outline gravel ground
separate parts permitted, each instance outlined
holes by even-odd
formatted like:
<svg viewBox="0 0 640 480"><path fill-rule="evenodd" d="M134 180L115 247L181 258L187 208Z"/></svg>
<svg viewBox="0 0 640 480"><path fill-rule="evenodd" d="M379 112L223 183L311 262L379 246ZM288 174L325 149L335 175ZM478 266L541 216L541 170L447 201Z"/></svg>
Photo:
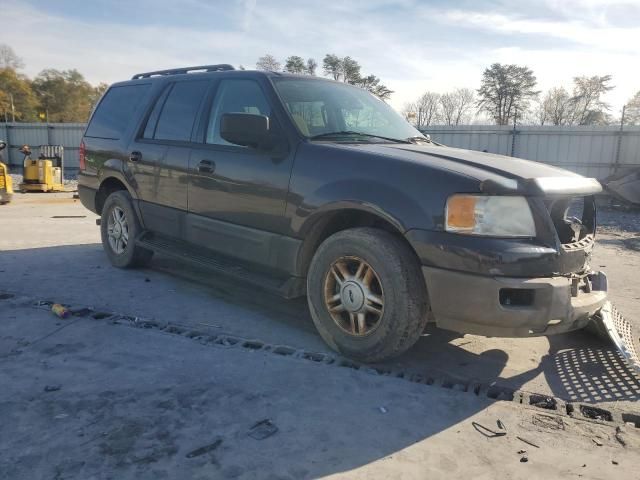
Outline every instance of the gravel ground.
<svg viewBox="0 0 640 480"><path fill-rule="evenodd" d="M598 210L598 216L597 220L599 231L613 233L618 233L629 234L632 236L640 236L640 208L631 208L623 206L619 207L611 207L601 206Z"/></svg>

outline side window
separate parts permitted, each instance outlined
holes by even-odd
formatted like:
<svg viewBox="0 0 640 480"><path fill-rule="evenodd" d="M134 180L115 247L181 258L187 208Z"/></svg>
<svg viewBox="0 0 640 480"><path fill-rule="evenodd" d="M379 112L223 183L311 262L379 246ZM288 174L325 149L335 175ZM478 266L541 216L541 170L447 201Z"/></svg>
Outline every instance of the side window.
<svg viewBox="0 0 640 480"><path fill-rule="evenodd" d="M185 141L190 141L195 119L209 85L209 80L200 80L198 81L187 81L174 83L161 107L155 106L161 109L155 129L153 138L160 140ZM145 130L145 136L149 128L149 124ZM158 102L163 101L163 96L161 96Z"/></svg>
<svg viewBox="0 0 640 480"><path fill-rule="evenodd" d="M221 116L225 113L250 113L271 116L271 108L268 101L257 82L250 80L222 80L219 85L214 101L211 108L207 130L206 143L210 144L229 145L233 145L221 138L220 133L220 124Z"/></svg>
<svg viewBox="0 0 640 480"><path fill-rule="evenodd" d="M160 113L164 105L169 92L173 85L166 85L162 93L157 100L151 113L149 117L143 134L143 138L149 139L153 139L156 129L156 127Z"/></svg>
<svg viewBox="0 0 640 480"><path fill-rule="evenodd" d="M125 132L137 109L140 105L150 87L150 84L136 84L114 87L109 89L100 102L91 120L86 132L86 136L118 140Z"/></svg>

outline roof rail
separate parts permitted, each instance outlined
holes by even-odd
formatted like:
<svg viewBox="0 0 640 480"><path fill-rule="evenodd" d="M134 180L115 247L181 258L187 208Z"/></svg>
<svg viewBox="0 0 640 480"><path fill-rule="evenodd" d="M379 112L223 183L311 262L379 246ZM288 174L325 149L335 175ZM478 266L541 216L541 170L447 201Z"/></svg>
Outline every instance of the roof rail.
<svg viewBox="0 0 640 480"><path fill-rule="evenodd" d="M132 78L132 80L144 78L148 78L154 76L185 74L191 72L206 72L223 71L236 70L231 64L217 64L215 65L208 65L188 67L148 72L135 74Z"/></svg>

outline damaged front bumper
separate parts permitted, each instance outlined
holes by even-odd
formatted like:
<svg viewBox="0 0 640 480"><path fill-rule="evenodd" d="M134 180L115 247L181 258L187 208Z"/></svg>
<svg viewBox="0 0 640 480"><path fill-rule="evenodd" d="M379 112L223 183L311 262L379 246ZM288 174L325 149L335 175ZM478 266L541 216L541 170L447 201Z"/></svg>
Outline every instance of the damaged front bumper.
<svg viewBox="0 0 640 480"><path fill-rule="evenodd" d="M602 308L607 299L607 277L601 272L580 275L528 278L477 275L433 267L423 266L422 270L428 287L432 312L438 327L463 333L501 337L525 337L557 334L585 327L593 316Z"/></svg>

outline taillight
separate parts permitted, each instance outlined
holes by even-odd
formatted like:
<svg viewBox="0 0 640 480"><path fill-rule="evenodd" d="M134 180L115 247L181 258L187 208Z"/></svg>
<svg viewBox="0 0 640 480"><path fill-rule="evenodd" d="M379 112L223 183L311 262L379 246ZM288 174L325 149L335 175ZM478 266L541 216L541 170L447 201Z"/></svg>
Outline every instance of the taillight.
<svg viewBox="0 0 640 480"><path fill-rule="evenodd" d="M82 141L79 148L79 166L80 170L85 170L86 166L85 160L85 154L86 150L84 142Z"/></svg>

